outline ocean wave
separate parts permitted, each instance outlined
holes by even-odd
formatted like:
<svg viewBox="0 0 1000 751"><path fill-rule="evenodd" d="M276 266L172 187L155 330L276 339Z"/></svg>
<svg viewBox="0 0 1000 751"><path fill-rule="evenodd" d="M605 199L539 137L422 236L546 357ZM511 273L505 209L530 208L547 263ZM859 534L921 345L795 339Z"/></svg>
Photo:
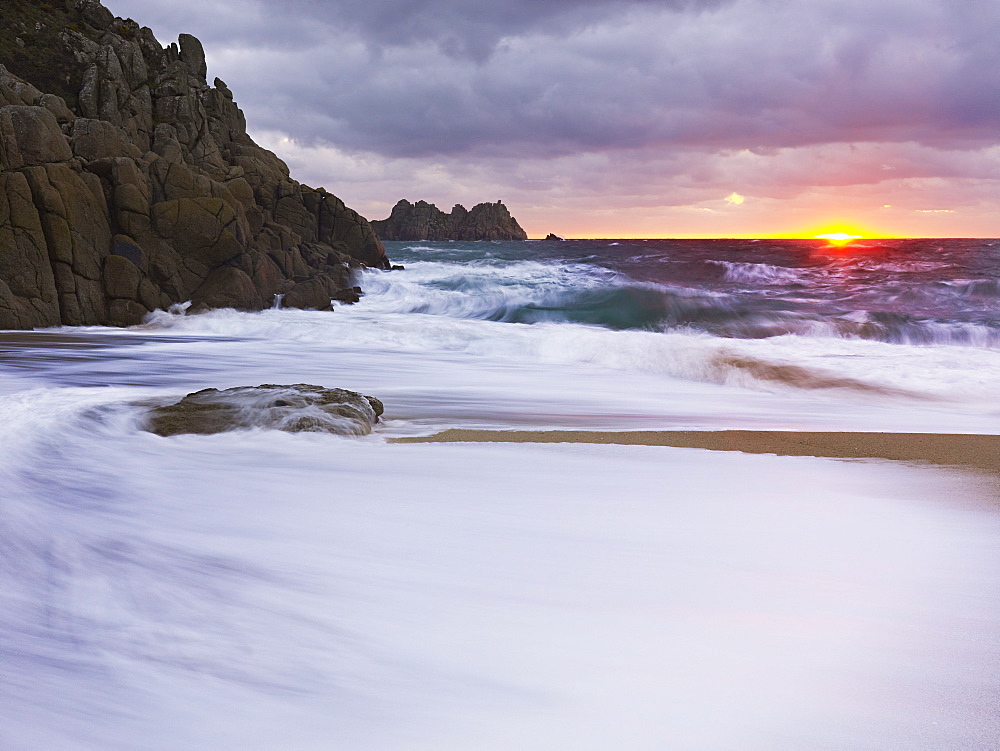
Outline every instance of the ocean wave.
<svg viewBox="0 0 1000 751"><path fill-rule="evenodd" d="M978 280L956 280L941 282L941 285L951 290L964 297L986 299L993 299L1000 298L1000 280L988 279L980 279Z"/></svg>
<svg viewBox="0 0 1000 751"><path fill-rule="evenodd" d="M592 324L614 329L642 329L655 327L666 321L681 321L691 317L687 310L712 309L718 296L711 293L637 282L609 269L589 264L550 264L527 262L498 266L474 264L461 265L419 261L404 275L367 274L363 282L368 293L362 303L369 311L383 313L413 313L517 323L566 322Z"/></svg>
<svg viewBox="0 0 1000 751"><path fill-rule="evenodd" d="M710 361L710 365L719 370L718 382L730 384L735 380L743 381L742 376L748 376L751 381L778 384L796 389L813 390L838 389L873 395L921 399L934 398L925 393L866 381L862 379L837 374L828 370L787 363L775 362L746 355L720 353Z"/></svg>
<svg viewBox="0 0 1000 751"><path fill-rule="evenodd" d="M723 278L727 281L738 282L773 284L789 284L800 283L808 272L807 270L791 268L762 263L733 262L713 259L705 262L725 269Z"/></svg>
<svg viewBox="0 0 1000 751"><path fill-rule="evenodd" d="M933 272L951 267L950 263L942 261L922 261L910 259L900 260L888 260L865 258L859 258L854 261L855 268L875 272L903 273L904 274Z"/></svg>
<svg viewBox="0 0 1000 751"><path fill-rule="evenodd" d="M688 323L687 327L725 338L740 339L763 339L790 335L806 338L835 338L867 340L890 344L911 345L953 345L992 349L1000 348L1000 331L994 326L975 322L941 321L899 313L879 311L824 315L808 312L745 311L719 311L713 320L701 320L696 323Z"/></svg>
<svg viewBox="0 0 1000 751"><path fill-rule="evenodd" d="M989 403L1000 376L1000 350L947 343L891 343L842 334L834 326L813 324L812 335L790 334L756 338L725 338L691 328L664 330L618 330L566 322L526 325L484 320L371 312L358 305L331 313L268 310L254 315L222 310L191 317L164 315L152 325L173 333L201 331L208 335L286 342L289 353L320 343L356 351L406 352L433 360L442 353L474 357L488 368L492 362L505 369L518 362L531 367L567 366L604 369L766 391L841 391L863 396L920 399L954 399L972 404ZM844 319L845 328L870 326L867 321ZM231 346L257 347L251 342Z"/></svg>
<svg viewBox="0 0 1000 751"><path fill-rule="evenodd" d="M361 282L366 292L360 303L325 314L300 311L267 311L251 316L224 310L189 318L156 313L149 321L152 329L197 330L214 337L258 336L271 340L325 341L362 350L463 353L494 362L514 360L600 367L757 389L838 390L889 396L986 394L996 390L1000 324L981 312L948 315L962 294L990 294L988 285L948 286L938 281L920 285L854 283L846 271L810 266L798 270L770 264L696 261L695 265L728 274L779 280L775 286L757 281L764 292L734 291L725 285L707 283L697 288L641 281L596 263L490 259L459 263L437 259L408 261L406 272L364 272ZM803 285L790 293L780 288L798 279ZM993 385L980 391L981 375ZM950 360L962 364L955 378ZM911 383L909 375L931 372Z"/></svg>
<svg viewBox="0 0 1000 751"><path fill-rule="evenodd" d="M407 244L409 243L403 245L403 249L407 251L413 251L431 254L438 253L448 253L452 248L442 248L438 246L434 246L415 244Z"/></svg>
<svg viewBox="0 0 1000 751"><path fill-rule="evenodd" d="M422 261L414 265L413 273L394 275L368 273L363 283L368 291L361 307L376 313L412 313L513 323L573 323L594 325L616 330L695 331L732 339L760 339L780 336L835 337L903 344L950 344L991 348L1000 346L1000 327L992 321L947 320L889 310L821 310L814 301L743 296L715 291L634 281L625 275L591 264L547 264L533 261L506 265L460 265ZM927 287L887 287L882 290L878 300L856 300L852 304L877 303L904 308L932 308L941 302L941 294ZM728 273L782 280L783 284L799 278L804 271L766 265L718 262ZM981 284L956 293L989 294L989 285Z"/></svg>

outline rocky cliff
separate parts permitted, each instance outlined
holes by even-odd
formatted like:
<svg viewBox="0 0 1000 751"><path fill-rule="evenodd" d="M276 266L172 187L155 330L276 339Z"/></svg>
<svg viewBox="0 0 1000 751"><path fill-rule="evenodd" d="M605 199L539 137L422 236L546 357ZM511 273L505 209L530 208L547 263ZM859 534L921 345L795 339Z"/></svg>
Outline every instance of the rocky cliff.
<svg viewBox="0 0 1000 751"><path fill-rule="evenodd" d="M394 207L389 218L370 222L381 239L413 241L418 240L527 240L527 235L501 202L477 204L470 212L458 203L448 215L435 206L424 201L417 201L414 205L405 199L399 201Z"/></svg>
<svg viewBox="0 0 1000 751"><path fill-rule="evenodd" d="M89 324L128 325L138 322L146 312L190 299L196 307L233 307L252 310L268 307L280 292L285 306L325 308L333 297L352 299L351 266L388 267L382 245L367 221L322 188L314 189L291 180L286 164L247 136L244 115L221 79L209 86L203 45L193 36L185 35L164 49L149 29L116 17L96 0L2 0L0 7L0 329Z"/></svg>

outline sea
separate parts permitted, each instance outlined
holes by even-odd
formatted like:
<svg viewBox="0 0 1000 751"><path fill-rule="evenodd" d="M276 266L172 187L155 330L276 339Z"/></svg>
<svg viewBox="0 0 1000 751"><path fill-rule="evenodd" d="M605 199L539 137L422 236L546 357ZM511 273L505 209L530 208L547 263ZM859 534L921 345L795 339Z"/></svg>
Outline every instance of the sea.
<svg viewBox="0 0 1000 751"><path fill-rule="evenodd" d="M406 270L359 272L362 302L325 312L281 309L189 315L181 304L129 329L90 327L0 333L0 748L11 750L563 751L899 751L1000 748L1000 474L916 463L739 453L659 446L570 443L396 443L451 428L494 430L782 430L1000 433L1000 240L862 240L840 247L818 240L608 240L386 243L388 255ZM253 429L163 438L146 431L150 409L200 389L300 383L352 389L382 399L386 413L371 435L360 437Z"/></svg>

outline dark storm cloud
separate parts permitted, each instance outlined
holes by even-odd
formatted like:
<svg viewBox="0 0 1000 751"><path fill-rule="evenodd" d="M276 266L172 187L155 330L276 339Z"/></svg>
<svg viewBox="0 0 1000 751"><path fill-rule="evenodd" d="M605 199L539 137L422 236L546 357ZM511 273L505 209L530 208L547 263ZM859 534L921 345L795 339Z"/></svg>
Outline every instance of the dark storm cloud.
<svg viewBox="0 0 1000 751"><path fill-rule="evenodd" d="M503 0L377 0L369 3L352 0L291 0L271 7L289 6L321 23L348 28L374 43L401 46L432 42L452 56L467 56L481 60L488 56L502 39L530 32L543 31L550 34L569 34L582 27L626 15L632 8L641 7L688 12L709 10L734 0Z"/></svg>
<svg viewBox="0 0 1000 751"><path fill-rule="evenodd" d="M157 29L196 28L203 41L242 42L264 47L301 48L304 42L318 42L327 34L339 35L345 31L375 47L433 44L450 56L482 60L490 54L503 39L534 31L566 36L583 27L627 16L632 9L645 7L676 12L698 13L732 3L738 0L503 0L343 0L181 0L152 7L145 0L107 0L106 4L119 15L134 15L139 22Z"/></svg>
<svg viewBox="0 0 1000 751"><path fill-rule="evenodd" d="M183 0L153 8L138 0L111 0L111 7L154 27L195 32L207 43L213 70L228 81L256 128L279 130L306 144L330 143L342 148L399 157L454 155L531 158L620 149L767 150L830 143L910 141L951 148L980 147L1000 133L1000 54L993 35L1000 18L1000 3L934 0L815 0L647 1L581 0L368 0L290 0L270 3L229 0Z"/></svg>

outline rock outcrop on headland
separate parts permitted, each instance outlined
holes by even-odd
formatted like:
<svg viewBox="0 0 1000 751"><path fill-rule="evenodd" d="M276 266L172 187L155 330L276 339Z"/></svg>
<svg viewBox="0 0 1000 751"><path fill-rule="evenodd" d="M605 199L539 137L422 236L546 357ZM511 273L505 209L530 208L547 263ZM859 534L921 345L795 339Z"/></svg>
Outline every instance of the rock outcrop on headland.
<svg viewBox="0 0 1000 751"><path fill-rule="evenodd" d="M332 298L355 299L350 267L389 266L381 243L369 223L327 190L310 188L291 179L287 165L247 136L245 117L222 80L209 85L202 43L188 34L164 49L149 29L113 16L98 0L4 0L0 7L0 328L28 328L57 325L127 325L139 322L146 312L191 299L195 308L222 307L256 310L271 306L277 293L289 307L326 307Z"/></svg>
<svg viewBox="0 0 1000 751"><path fill-rule="evenodd" d="M405 199L399 201L394 207L389 218L382 220L373 220L371 224L380 238L387 241L452 240L478 241L483 240L527 240L527 235L501 202L477 204L470 212L458 203L448 215L435 206L424 201L417 201L414 205Z"/></svg>

